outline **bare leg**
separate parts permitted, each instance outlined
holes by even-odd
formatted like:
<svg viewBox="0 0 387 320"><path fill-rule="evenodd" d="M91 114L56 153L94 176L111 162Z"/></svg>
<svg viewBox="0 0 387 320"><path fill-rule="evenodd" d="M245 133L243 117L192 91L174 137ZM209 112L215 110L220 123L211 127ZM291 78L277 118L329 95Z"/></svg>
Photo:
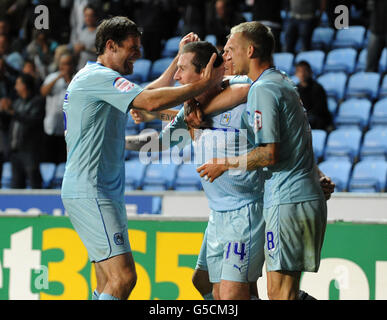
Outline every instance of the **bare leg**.
<svg viewBox="0 0 387 320"><path fill-rule="evenodd" d="M267 284L268 296L270 300L294 300L298 299L299 288L299 284L301 272L279 271L271 271L267 273Z"/></svg>
<svg viewBox="0 0 387 320"><path fill-rule="evenodd" d="M195 287L203 297L211 293L213 288L213 286L211 282L210 284L208 271L199 269L195 269L192 279L192 281Z"/></svg>
<svg viewBox="0 0 387 320"><path fill-rule="evenodd" d="M220 284L219 293L220 300L250 300L250 293L249 288L250 284L249 283L237 282L235 281L221 280Z"/></svg>
<svg viewBox="0 0 387 320"><path fill-rule="evenodd" d="M106 283L101 293L105 293L117 298L124 300L128 298L136 283L137 277L133 257L131 253L126 253L108 259L100 262L96 263L101 268L103 273L106 277Z"/></svg>

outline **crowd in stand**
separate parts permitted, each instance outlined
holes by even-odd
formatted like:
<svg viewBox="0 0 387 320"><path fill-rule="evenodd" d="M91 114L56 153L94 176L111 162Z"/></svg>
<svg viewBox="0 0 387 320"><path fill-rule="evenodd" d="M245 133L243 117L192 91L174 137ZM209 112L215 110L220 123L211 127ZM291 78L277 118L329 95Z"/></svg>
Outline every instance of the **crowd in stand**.
<svg viewBox="0 0 387 320"><path fill-rule="evenodd" d="M25 188L28 180L30 188L40 188L42 181L39 170L39 162L63 163L66 159L62 105L66 89L74 74L85 65L86 61L96 61L94 42L97 26L103 18L115 15L124 15L135 21L143 29L142 42L143 58L154 61L160 58L164 42L171 37L183 35L191 31L195 32L203 39L210 34L215 36L217 46L221 49L232 26L247 20L246 12L252 20L260 21L270 26L277 40L276 51L294 52L297 41L301 40L301 50L310 50L313 29L318 25L323 11L327 13L329 24L333 27L335 18L334 9L337 5L343 4L349 6L355 4L360 15L351 24L370 26L370 2L384 2L379 0L360 0L356 1L338 0L289 0L285 1L249 0L85 0L3 0L0 5L0 178L2 162L9 161L12 165L12 188ZM300 90L305 99L315 100L316 95L324 96L323 90L312 79L310 67L306 64L299 64L295 75L300 76ZM49 29L36 30L34 23L37 16L34 9L39 5L47 6L49 14ZM328 128L332 121L324 110L328 107L324 106L316 106L317 114L316 125L324 129ZM378 44L386 40L386 29L373 26L372 41ZM281 32L285 34L285 40L281 42ZM284 20L284 12L288 20L285 27Z"/></svg>

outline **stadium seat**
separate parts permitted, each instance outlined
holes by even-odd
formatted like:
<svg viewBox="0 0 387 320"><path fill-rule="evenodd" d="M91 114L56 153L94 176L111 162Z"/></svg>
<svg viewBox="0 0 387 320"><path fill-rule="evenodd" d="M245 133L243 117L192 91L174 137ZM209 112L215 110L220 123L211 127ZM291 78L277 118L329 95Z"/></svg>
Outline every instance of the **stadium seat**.
<svg viewBox="0 0 387 320"><path fill-rule="evenodd" d="M52 181L52 187L56 189L60 189L61 188L65 170L66 163L61 163L56 166L55 174L54 177Z"/></svg>
<svg viewBox="0 0 387 320"><path fill-rule="evenodd" d="M147 165L139 160L138 158L136 158L125 161L125 189L126 191L135 190L141 187Z"/></svg>
<svg viewBox="0 0 387 320"><path fill-rule="evenodd" d="M349 184L349 192L382 192L385 190L386 186L387 166L387 162L382 160L364 160L357 163L354 167L352 177Z"/></svg>
<svg viewBox="0 0 387 320"><path fill-rule="evenodd" d="M378 159L387 160L387 126L385 127L376 127L366 132L364 136L364 140L361 149L360 153L360 157L362 160L371 158L374 159Z"/></svg>
<svg viewBox="0 0 387 320"><path fill-rule="evenodd" d="M41 163L40 164L40 171L42 179L42 188L44 189L51 188L51 185L55 175L56 168L56 164L54 163L47 162L43 162Z"/></svg>
<svg viewBox="0 0 387 320"><path fill-rule="evenodd" d="M340 29L336 32L336 36L332 44L332 48L334 49L339 48L352 48L359 49L363 47L364 40L366 31L366 28L363 26L350 26L349 28L345 29Z"/></svg>
<svg viewBox="0 0 387 320"><path fill-rule="evenodd" d="M336 159L334 160L329 160L321 162L318 166L321 171L326 175L331 178L331 180L336 184L335 191L342 192L347 190L351 172L352 164L349 160L343 159Z"/></svg>
<svg viewBox="0 0 387 320"><path fill-rule="evenodd" d="M335 30L333 28L327 27L318 27L314 29L312 36L312 49L317 50L329 50L333 39L335 34Z"/></svg>
<svg viewBox="0 0 387 320"><path fill-rule="evenodd" d="M387 72L387 48L385 47L382 52L379 62L379 71L380 73L384 73Z"/></svg>
<svg viewBox="0 0 387 320"><path fill-rule="evenodd" d="M205 41L209 42L215 46L216 46L217 40L216 41L216 36L213 34L208 34L207 36L206 34Z"/></svg>
<svg viewBox="0 0 387 320"><path fill-rule="evenodd" d="M273 54L274 64L276 67L278 69L285 72L289 75L291 75L293 66L294 56L292 53L286 52L279 52Z"/></svg>
<svg viewBox="0 0 387 320"><path fill-rule="evenodd" d="M152 163L147 166L144 177L143 182L143 190L167 190L172 188L174 181L176 177L176 173L178 165L172 163L168 164L160 164Z"/></svg>
<svg viewBox="0 0 387 320"><path fill-rule="evenodd" d="M328 108L333 117L334 118L337 112L338 103L337 103L336 99L333 98L328 96L327 100Z"/></svg>
<svg viewBox="0 0 387 320"><path fill-rule="evenodd" d="M365 71L366 67L367 53L367 48L363 48L360 52L357 61L355 71L357 72L361 71Z"/></svg>
<svg viewBox="0 0 387 320"><path fill-rule="evenodd" d="M387 97L377 101L374 106L373 112L370 118L370 127L381 126L383 126L387 128Z"/></svg>
<svg viewBox="0 0 387 320"><path fill-rule="evenodd" d="M162 50L161 56L164 58L167 57L175 57L179 49L179 46L181 39L180 35L175 37L169 38L165 43L164 47Z"/></svg>
<svg viewBox="0 0 387 320"><path fill-rule="evenodd" d="M362 72L362 71L354 74L349 77L346 94L346 98L353 97L365 97L369 99L373 99L377 98L379 87L380 77L380 73L368 72Z"/></svg>
<svg viewBox="0 0 387 320"><path fill-rule="evenodd" d="M328 135L324 158L326 160L332 158L345 158L350 160L353 162L359 153L362 134L361 130L356 128L340 128L333 131Z"/></svg>
<svg viewBox="0 0 387 320"><path fill-rule="evenodd" d="M356 126L363 130L367 126L368 126L372 104L368 99L362 99L352 98L342 102L338 110L337 115L334 120L336 127L351 126Z"/></svg>
<svg viewBox="0 0 387 320"><path fill-rule="evenodd" d="M328 97L333 97L337 100L340 100L344 98L347 79L348 78L345 72L329 72L325 73L319 77L318 77L317 81L323 86L326 92Z"/></svg>
<svg viewBox="0 0 387 320"><path fill-rule="evenodd" d="M356 66L356 62L357 52L354 48L341 48L339 49L334 49L328 52L324 68L324 72L331 72L331 71L335 72L342 71L350 74L354 72Z"/></svg>
<svg viewBox="0 0 387 320"><path fill-rule="evenodd" d="M316 160L316 161L322 157L324 153L325 144L327 135L327 133L325 130L313 129L312 132L312 142L314 153Z"/></svg>
<svg viewBox="0 0 387 320"><path fill-rule="evenodd" d="M196 170L198 165L191 163L186 163L181 165L180 165L177 171L176 180L175 179L174 189L177 190L185 191L196 190L202 190L201 179L199 174Z"/></svg>
<svg viewBox="0 0 387 320"><path fill-rule="evenodd" d="M2 170L1 185L3 189L7 189L11 188L12 172L12 167L10 162L4 162L3 165Z"/></svg>
<svg viewBox="0 0 387 320"><path fill-rule="evenodd" d="M321 50L314 50L310 51L304 51L297 54L295 58L295 63L299 63L298 62L303 60L307 61L310 65L312 69L313 73L315 77L319 76L322 73L324 65L325 53Z"/></svg>
<svg viewBox="0 0 387 320"><path fill-rule="evenodd" d="M157 60L154 61L151 68L148 81L152 81L158 78L168 67L173 60L173 58L169 57L165 57L167 58L161 58Z"/></svg>
<svg viewBox="0 0 387 320"><path fill-rule="evenodd" d="M125 78L137 84L139 84L148 81L148 78L152 63L150 60L146 59L139 59L134 62L133 69L133 73L129 75L126 75Z"/></svg>
<svg viewBox="0 0 387 320"><path fill-rule="evenodd" d="M379 90L379 99L385 97L387 97L387 74L386 74L383 79L382 83Z"/></svg>

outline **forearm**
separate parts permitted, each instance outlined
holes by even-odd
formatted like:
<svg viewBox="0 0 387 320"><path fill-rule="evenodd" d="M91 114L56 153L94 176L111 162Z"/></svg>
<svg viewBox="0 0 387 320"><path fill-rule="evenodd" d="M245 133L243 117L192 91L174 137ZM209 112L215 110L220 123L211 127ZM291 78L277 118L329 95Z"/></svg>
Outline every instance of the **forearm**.
<svg viewBox="0 0 387 320"><path fill-rule="evenodd" d="M40 91L41 95L44 97L45 97L49 94L50 94L51 91L55 84L59 78L54 79L52 82L51 82L46 85L42 85Z"/></svg>
<svg viewBox="0 0 387 320"><path fill-rule="evenodd" d="M215 112L224 111L228 109L232 108L247 101L247 96L250 85L246 84L237 84L229 86L220 93L213 98L209 103L203 106L202 110L205 115L207 115Z"/></svg>
<svg viewBox="0 0 387 320"><path fill-rule="evenodd" d="M265 146L266 147L258 147L246 154L242 155L236 157L226 158L226 165L228 169L244 169L248 171L252 171L256 169L273 165L277 162L277 155L273 148Z"/></svg>
<svg viewBox="0 0 387 320"><path fill-rule="evenodd" d="M165 70L161 76L146 86L146 89L155 89L163 87L169 87L174 86L175 81L174 78L174 74L176 73L177 67L178 56L176 56L172 62L166 70Z"/></svg>

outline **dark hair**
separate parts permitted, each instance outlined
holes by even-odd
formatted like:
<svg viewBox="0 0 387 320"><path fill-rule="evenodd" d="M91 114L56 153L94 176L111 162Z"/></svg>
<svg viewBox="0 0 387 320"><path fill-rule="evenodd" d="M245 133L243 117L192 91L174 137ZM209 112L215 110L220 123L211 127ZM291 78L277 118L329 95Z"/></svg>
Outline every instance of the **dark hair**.
<svg viewBox="0 0 387 320"><path fill-rule="evenodd" d="M312 70L311 65L306 61L304 60L302 60L298 62L295 66L296 68L299 67L305 67L311 74Z"/></svg>
<svg viewBox="0 0 387 320"><path fill-rule="evenodd" d="M28 91L31 95L35 95L36 87L35 79L31 75L23 73L22 73L17 77L21 79L23 83L26 87Z"/></svg>
<svg viewBox="0 0 387 320"><path fill-rule="evenodd" d="M200 41L196 42L191 42L185 45L182 50L182 53L186 53L190 52L195 54L194 58L192 59L192 63L195 67L195 72L200 73L202 69L206 67L213 53L217 53L217 57L214 63L214 68L219 67L223 63L223 59L221 55L218 51L215 46L210 43L206 41Z"/></svg>
<svg viewBox="0 0 387 320"><path fill-rule="evenodd" d="M119 45L129 36L137 37L141 36L141 32L135 22L134 22L126 17L120 16L116 16L111 18L103 20L101 24L97 28L95 44L97 56L103 54L105 50L106 43L108 40L112 40Z"/></svg>

